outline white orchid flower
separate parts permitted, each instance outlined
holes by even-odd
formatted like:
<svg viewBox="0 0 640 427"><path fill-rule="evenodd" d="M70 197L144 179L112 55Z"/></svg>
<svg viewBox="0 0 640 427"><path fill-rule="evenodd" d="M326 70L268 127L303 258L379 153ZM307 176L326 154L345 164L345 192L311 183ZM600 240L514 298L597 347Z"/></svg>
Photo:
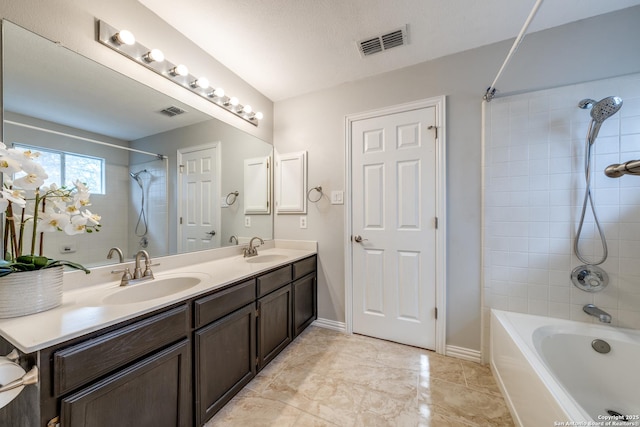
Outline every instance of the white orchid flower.
<svg viewBox="0 0 640 427"><path fill-rule="evenodd" d="M78 180L75 180L73 183L79 193L90 193L89 189L88 188L85 184Z"/></svg>
<svg viewBox="0 0 640 427"><path fill-rule="evenodd" d="M2 172L9 175L21 171L21 166L19 162L9 157L0 157L0 172Z"/></svg>
<svg viewBox="0 0 640 427"><path fill-rule="evenodd" d="M26 207L26 201L24 197L23 191L16 189L0 189L0 195L9 202L14 203L22 208Z"/></svg>
<svg viewBox="0 0 640 427"><path fill-rule="evenodd" d="M101 215L91 213L88 209L81 213L83 217L87 218L88 222L92 225L99 225L99 221L101 220Z"/></svg>
<svg viewBox="0 0 640 427"><path fill-rule="evenodd" d="M44 184L44 181L47 177L46 173L44 176L32 173L28 173L28 174L19 178L14 181L14 186L27 190L33 190L37 189Z"/></svg>
<svg viewBox="0 0 640 427"><path fill-rule="evenodd" d="M41 153L37 152L33 152L30 150L25 150L23 151L18 149L12 148L7 150L9 154L13 157L17 159L27 159L32 160L39 157Z"/></svg>
<svg viewBox="0 0 640 427"><path fill-rule="evenodd" d="M40 215L37 228L37 232L53 232L61 230L65 228L70 222L70 216L62 213L46 212Z"/></svg>
<svg viewBox="0 0 640 427"><path fill-rule="evenodd" d="M67 204L64 210L64 211L70 215L77 215L81 213L81 212L77 205L75 204L69 204L68 206Z"/></svg>
<svg viewBox="0 0 640 427"><path fill-rule="evenodd" d="M79 192L75 194L74 199L77 206L82 207L90 206L91 204L89 198L90 200L90 193L86 192Z"/></svg>
<svg viewBox="0 0 640 427"><path fill-rule="evenodd" d="M65 225L64 230L66 234L71 235L80 234L86 232L86 224L88 219L80 215L77 215L72 217L69 223Z"/></svg>
<svg viewBox="0 0 640 427"><path fill-rule="evenodd" d="M26 159L21 162L21 167L24 172L28 174L33 174L41 176L45 179L49 177L48 176L44 169L42 165L32 160Z"/></svg>

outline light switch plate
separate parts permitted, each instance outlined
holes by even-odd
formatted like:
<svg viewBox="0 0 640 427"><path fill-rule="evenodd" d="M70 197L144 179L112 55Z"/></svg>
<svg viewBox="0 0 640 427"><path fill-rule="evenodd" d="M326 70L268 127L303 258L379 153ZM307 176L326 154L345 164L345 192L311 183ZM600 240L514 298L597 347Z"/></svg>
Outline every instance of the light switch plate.
<svg viewBox="0 0 640 427"><path fill-rule="evenodd" d="M251 217L249 216L245 216L245 227L251 227Z"/></svg>
<svg viewBox="0 0 640 427"><path fill-rule="evenodd" d="M331 194L331 204L340 205L344 204L344 192L342 191L332 191Z"/></svg>
<svg viewBox="0 0 640 427"><path fill-rule="evenodd" d="M300 228L302 229L306 229L307 227L307 217L305 216L301 216L300 219Z"/></svg>

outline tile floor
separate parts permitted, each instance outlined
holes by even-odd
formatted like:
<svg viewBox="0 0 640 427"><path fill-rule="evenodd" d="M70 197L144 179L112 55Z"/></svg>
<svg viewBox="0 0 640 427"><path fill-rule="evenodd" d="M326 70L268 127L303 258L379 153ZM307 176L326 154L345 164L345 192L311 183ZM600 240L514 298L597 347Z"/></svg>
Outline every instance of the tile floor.
<svg viewBox="0 0 640 427"><path fill-rule="evenodd" d="M207 423L205 427L234 426L248 427L257 426L297 427L346 426L434 426L438 427L461 426L514 426L513 421L488 367L474 363L439 355L433 352L362 336L345 334L322 328L311 326L302 334L247 385L241 392Z"/></svg>

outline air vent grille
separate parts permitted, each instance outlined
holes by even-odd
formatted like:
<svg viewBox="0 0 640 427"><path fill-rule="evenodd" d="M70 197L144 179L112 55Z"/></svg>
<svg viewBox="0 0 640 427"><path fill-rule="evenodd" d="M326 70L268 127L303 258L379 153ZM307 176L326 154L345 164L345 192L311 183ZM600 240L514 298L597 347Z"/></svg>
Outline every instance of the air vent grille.
<svg viewBox="0 0 640 427"><path fill-rule="evenodd" d="M375 37L360 41L357 44L362 57L382 52L389 49L408 44L407 29L406 25L403 27L395 30Z"/></svg>
<svg viewBox="0 0 640 427"><path fill-rule="evenodd" d="M160 113L161 113L170 117L173 117L182 114L184 114L186 111L178 107L174 106L170 106L160 111Z"/></svg>

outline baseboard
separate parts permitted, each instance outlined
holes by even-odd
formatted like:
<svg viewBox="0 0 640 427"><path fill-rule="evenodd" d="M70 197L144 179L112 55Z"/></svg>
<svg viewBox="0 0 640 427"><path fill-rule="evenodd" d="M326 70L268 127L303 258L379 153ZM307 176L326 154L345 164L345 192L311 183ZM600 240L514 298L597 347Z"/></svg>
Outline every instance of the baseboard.
<svg viewBox="0 0 640 427"><path fill-rule="evenodd" d="M319 318L313 322L312 325L341 332L346 333L346 323L327 319Z"/></svg>
<svg viewBox="0 0 640 427"><path fill-rule="evenodd" d="M482 361L481 354L480 350L474 350L455 346L447 345L445 351L446 356L448 356L479 363Z"/></svg>

